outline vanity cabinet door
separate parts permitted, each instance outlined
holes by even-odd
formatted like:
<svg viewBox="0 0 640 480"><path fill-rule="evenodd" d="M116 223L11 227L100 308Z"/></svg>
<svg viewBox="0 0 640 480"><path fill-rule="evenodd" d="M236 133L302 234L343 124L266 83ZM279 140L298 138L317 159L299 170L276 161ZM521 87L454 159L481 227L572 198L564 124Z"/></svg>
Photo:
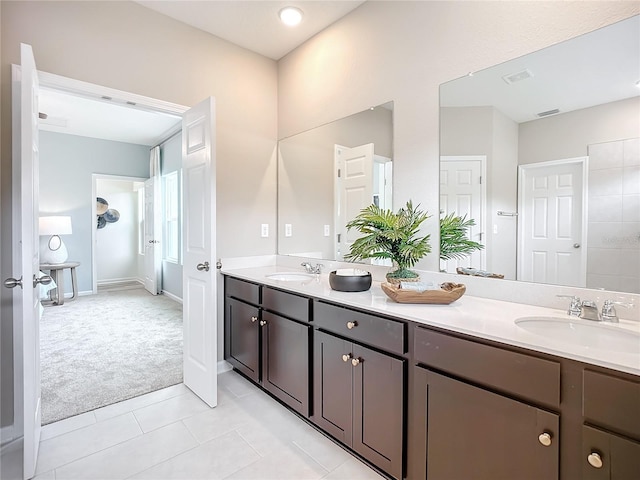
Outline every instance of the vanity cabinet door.
<svg viewBox="0 0 640 480"><path fill-rule="evenodd" d="M417 386L425 402L415 407L424 409L422 431L426 457L426 475L419 476L428 480L463 479L487 480L508 479L559 479L559 416L529 405L419 367L414 367L421 371L416 374Z"/></svg>
<svg viewBox="0 0 640 480"><path fill-rule="evenodd" d="M262 336L262 379L263 387L290 407L305 416L309 416L309 366L310 326L296 322L275 314L263 311L260 323Z"/></svg>
<svg viewBox="0 0 640 480"><path fill-rule="evenodd" d="M351 362L352 346L351 342L339 338L320 331L314 331L314 404L312 421L335 438L348 446L352 445L352 387L353 367Z"/></svg>
<svg viewBox="0 0 640 480"><path fill-rule="evenodd" d="M403 472L403 429L405 361L353 344L353 357L358 361L353 370L353 449L367 459L394 477L400 479Z"/></svg>
<svg viewBox="0 0 640 480"><path fill-rule="evenodd" d="M583 480L635 480L640 478L640 443L591 427L583 426L582 458L583 472Z"/></svg>
<svg viewBox="0 0 640 480"><path fill-rule="evenodd" d="M259 366L260 362L259 351L259 329L260 309L240 301L230 298L226 298L225 325L225 359L236 369L254 381L258 383L260 371Z"/></svg>

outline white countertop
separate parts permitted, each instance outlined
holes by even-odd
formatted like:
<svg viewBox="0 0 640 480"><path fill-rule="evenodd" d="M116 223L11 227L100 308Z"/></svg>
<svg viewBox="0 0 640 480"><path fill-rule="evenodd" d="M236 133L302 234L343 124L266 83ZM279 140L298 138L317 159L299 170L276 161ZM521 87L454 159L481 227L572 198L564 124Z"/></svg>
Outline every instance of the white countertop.
<svg viewBox="0 0 640 480"><path fill-rule="evenodd" d="M448 305L414 304L399 304L387 297L377 281L367 292L342 292L331 290L328 281L328 274L323 274L304 281L281 281L269 279L267 275L279 272L301 272L301 269L286 268L281 266L264 266L253 268L223 269L221 273L238 278L372 312L382 314L477 337L580 361L629 373L640 375L640 341L637 352L631 353L598 349L575 344L565 343L548 336L541 336L528 332L514 323L517 318L532 316L569 318L566 311L548 308L470 296L466 294L456 301ZM640 323L621 319L619 324L607 324L605 328L619 328L640 333Z"/></svg>

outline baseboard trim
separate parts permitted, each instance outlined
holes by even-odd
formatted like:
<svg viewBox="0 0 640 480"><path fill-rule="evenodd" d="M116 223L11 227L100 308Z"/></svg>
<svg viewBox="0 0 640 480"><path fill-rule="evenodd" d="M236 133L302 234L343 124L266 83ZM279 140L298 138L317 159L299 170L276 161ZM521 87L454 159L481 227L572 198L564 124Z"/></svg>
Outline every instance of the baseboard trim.
<svg viewBox="0 0 640 480"><path fill-rule="evenodd" d="M183 304L183 299L165 290L162 290L162 294L175 301L178 303Z"/></svg>
<svg viewBox="0 0 640 480"><path fill-rule="evenodd" d="M230 371L233 369L232 365L227 362L228 361L222 360L217 363L217 374L226 373L224 372Z"/></svg>
<svg viewBox="0 0 640 480"><path fill-rule="evenodd" d="M6 426L0 427L0 444L4 445L14 440L14 427L13 425L10 425Z"/></svg>

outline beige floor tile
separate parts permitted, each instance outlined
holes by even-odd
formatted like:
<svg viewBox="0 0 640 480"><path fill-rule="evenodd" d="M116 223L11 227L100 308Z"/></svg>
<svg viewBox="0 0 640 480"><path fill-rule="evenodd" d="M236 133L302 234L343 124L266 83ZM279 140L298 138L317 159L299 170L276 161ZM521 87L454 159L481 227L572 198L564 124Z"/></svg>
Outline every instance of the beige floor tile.
<svg viewBox="0 0 640 480"><path fill-rule="evenodd" d="M161 401L134 411L133 413L138 421L142 430L146 433L161 427L210 409L211 408L194 394L190 392Z"/></svg>
<svg viewBox="0 0 640 480"><path fill-rule="evenodd" d="M384 478L375 471L354 457L351 458L326 475L323 479L332 480L384 480Z"/></svg>
<svg viewBox="0 0 640 480"><path fill-rule="evenodd" d="M218 376L218 388L229 392L238 397L254 394L261 390L249 381L240 375L234 372L227 372Z"/></svg>
<svg viewBox="0 0 640 480"><path fill-rule="evenodd" d="M97 409L94 412L97 421L101 421L151 405L170 398L185 394L190 390L182 383L143 395Z"/></svg>
<svg viewBox="0 0 640 480"><path fill-rule="evenodd" d="M184 419L183 422L190 431L199 442L203 443L232 431L242 426L253 424L252 417L248 415L234 403L220 404L216 407Z"/></svg>
<svg viewBox="0 0 640 480"><path fill-rule="evenodd" d="M279 452L268 455L227 477L228 479L241 480L312 480L320 479L329 472L311 458L305 455L299 450L292 447L283 447Z"/></svg>
<svg viewBox="0 0 640 480"><path fill-rule="evenodd" d="M197 442L180 421L172 424L83 458L60 468L56 469L56 480L69 480L73 479L86 480L95 480L99 479L110 480L125 479L197 446Z"/></svg>
<svg viewBox="0 0 640 480"><path fill-rule="evenodd" d="M301 430L295 436L293 443L295 445L329 471L333 470L353 457L350 453L313 428L308 426Z"/></svg>
<svg viewBox="0 0 640 480"><path fill-rule="evenodd" d="M224 478L262 458L235 432L230 432L175 457L131 478L137 480L215 480Z"/></svg>
<svg viewBox="0 0 640 480"><path fill-rule="evenodd" d="M134 416L130 413L103 422L99 422L41 442L37 465L36 474L48 471L128 440L143 434Z"/></svg>
<svg viewBox="0 0 640 480"><path fill-rule="evenodd" d="M46 472L37 475L31 480L56 480L55 477L55 472L56 471L53 470Z"/></svg>
<svg viewBox="0 0 640 480"><path fill-rule="evenodd" d="M82 414L70 417L63 420L46 425L42 427L41 437L41 441L43 441L96 423L96 418L93 412L87 412Z"/></svg>

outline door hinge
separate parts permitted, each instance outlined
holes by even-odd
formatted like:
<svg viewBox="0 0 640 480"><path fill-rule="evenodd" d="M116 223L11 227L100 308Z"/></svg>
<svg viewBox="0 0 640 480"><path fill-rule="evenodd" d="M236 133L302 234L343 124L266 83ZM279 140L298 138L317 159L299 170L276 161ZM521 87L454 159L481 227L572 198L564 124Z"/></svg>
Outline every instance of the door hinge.
<svg viewBox="0 0 640 480"><path fill-rule="evenodd" d="M482 176L480 176L479 179L479 183L482 184Z"/></svg>
<svg viewBox="0 0 640 480"><path fill-rule="evenodd" d="M337 234L337 242L340 243L341 239L341 234Z"/></svg>
<svg viewBox="0 0 640 480"><path fill-rule="evenodd" d="M338 169L337 174L338 178L342 177L341 176L341 169Z"/></svg>

